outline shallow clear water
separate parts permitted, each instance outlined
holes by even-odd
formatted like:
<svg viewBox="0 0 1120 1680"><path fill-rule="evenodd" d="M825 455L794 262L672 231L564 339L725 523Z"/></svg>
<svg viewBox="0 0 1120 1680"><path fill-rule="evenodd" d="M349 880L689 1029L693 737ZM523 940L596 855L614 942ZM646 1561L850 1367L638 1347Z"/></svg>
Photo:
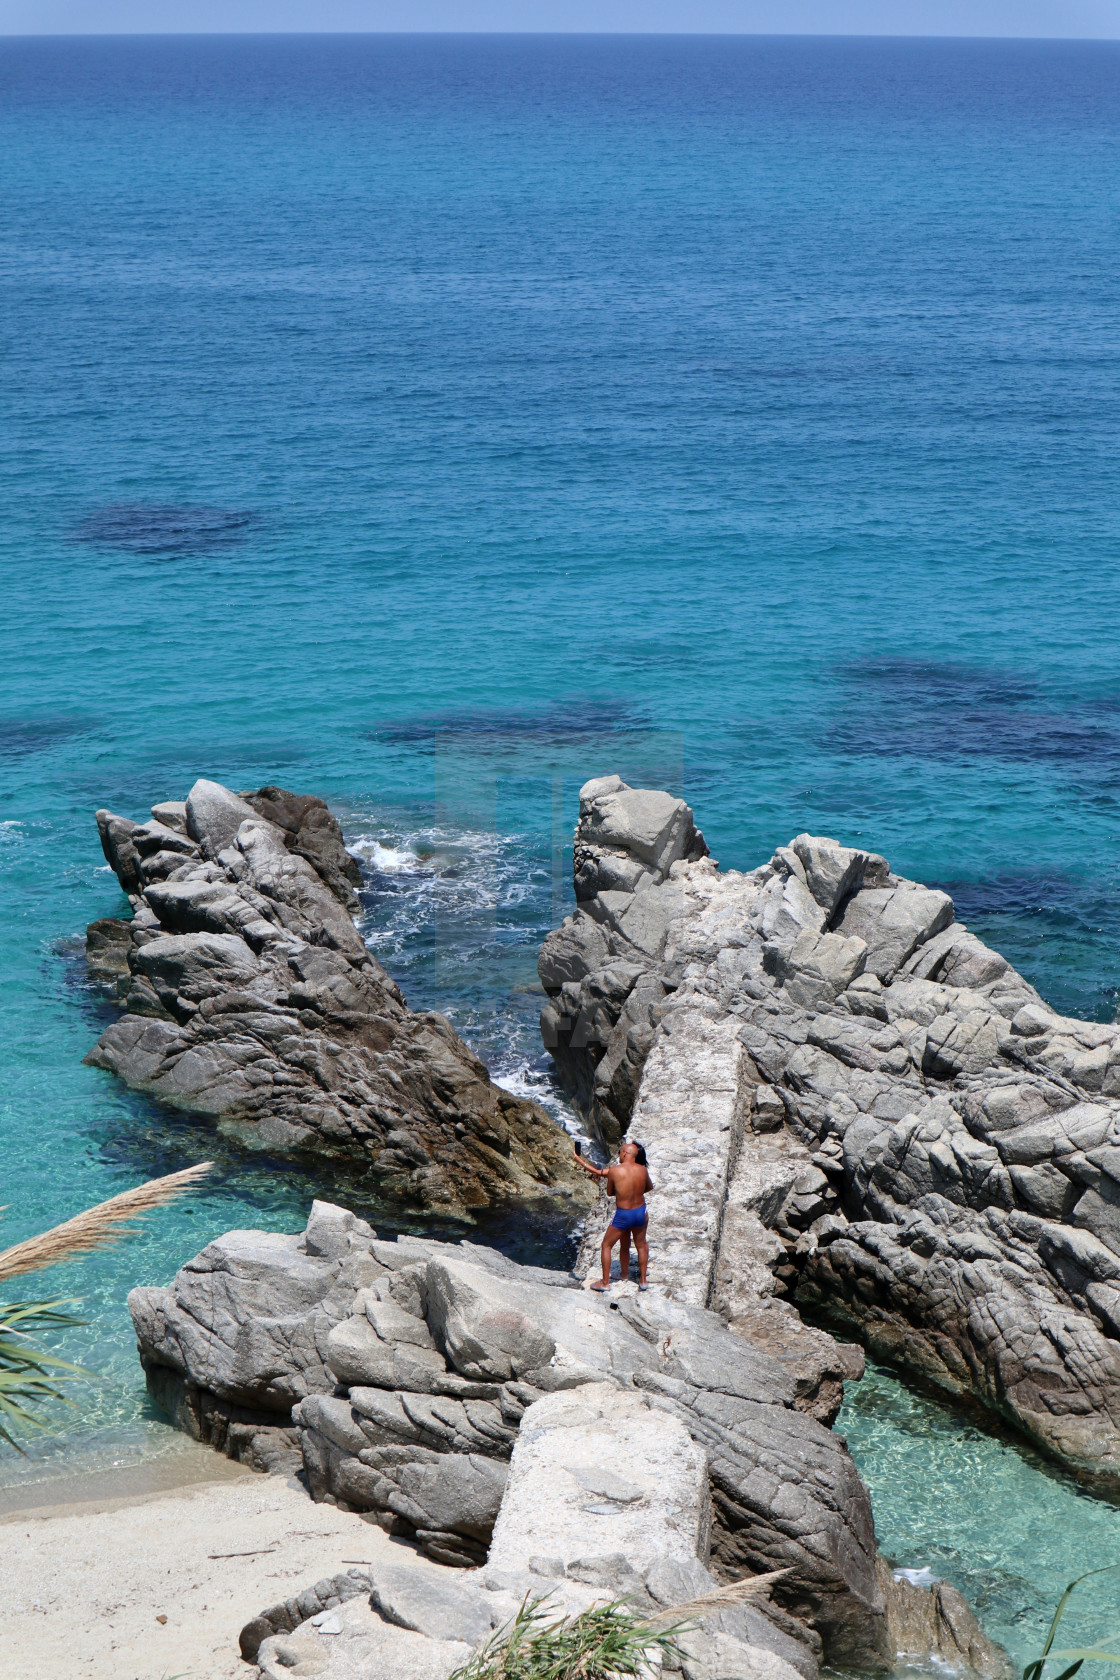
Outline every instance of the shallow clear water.
<svg viewBox="0 0 1120 1680"><path fill-rule="evenodd" d="M0 1147L6 1240L15 1240L147 1176L216 1154L212 1184L124 1246L45 1280L82 1295L89 1326L64 1346L104 1375L47 1458L159 1451L161 1426L145 1417L123 1297L132 1282L164 1279L207 1239L237 1223L294 1228L314 1189L356 1201L388 1230L399 1217L366 1185L343 1185L216 1144L206 1127L147 1105L80 1062L107 1016L79 958L84 924L123 903L99 856L91 812L102 803L136 817L204 772L241 788L273 781L327 795L369 860L366 932L413 1002L443 1007L504 1078L553 1102L535 1030L535 947L566 905L577 787L606 770L687 793L721 862L750 866L802 828L874 845L905 873L952 886L961 914L1064 1009L1110 1017L1120 981L1120 691L1116 489L1120 48L1104 44L375 38L0 41L0 329L7 447L0 454ZM993 1456L929 1418L927 1490L977 1452L979 1492L934 1511L902 1466L916 1436L904 1400L881 1411L864 1458L885 1537L948 1546L981 1572L998 1530L1017 1528L1000 1628L1112 1542L1112 1508L1078 1498L1079 1523L1052 1517L1053 1480L1019 1457L1012 1492ZM490 1236L563 1263L569 1234L504 1220Z"/></svg>
<svg viewBox="0 0 1120 1680"><path fill-rule="evenodd" d="M882 1553L919 1583L946 1578L964 1593L990 1636L1005 1646L1020 1667L1038 1655L1061 1594L1075 1576L1120 1560L1120 1508L1094 1497L1011 1434L994 1431L978 1412L949 1408L942 1399L914 1392L886 1370L871 1366L861 1384L850 1386L837 1424L873 1493L878 1537ZM1120 1626L1120 1570L1083 1584L1072 1597L1054 1648L1072 1649L1114 1634Z"/></svg>

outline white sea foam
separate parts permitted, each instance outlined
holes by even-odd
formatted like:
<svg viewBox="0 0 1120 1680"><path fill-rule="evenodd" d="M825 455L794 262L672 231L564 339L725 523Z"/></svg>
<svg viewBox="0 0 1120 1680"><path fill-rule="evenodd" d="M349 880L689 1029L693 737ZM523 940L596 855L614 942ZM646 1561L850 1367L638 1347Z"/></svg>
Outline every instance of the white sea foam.
<svg viewBox="0 0 1120 1680"><path fill-rule="evenodd" d="M581 1120L552 1079L550 1061L540 1042L538 1018L543 997L535 980L536 949L558 917L551 863L540 855L540 839L435 823L415 826L380 824L367 811L346 824L349 847L368 868L366 904L359 923L365 942L403 988L411 1007L439 1009L487 1064L495 1082L511 1094L538 1102L571 1137L586 1137Z"/></svg>
<svg viewBox="0 0 1120 1680"><path fill-rule="evenodd" d="M409 849L385 845L375 840L365 845L358 845L353 848L362 860L369 863L371 867L383 874L393 875L417 872L425 868L424 860Z"/></svg>
<svg viewBox="0 0 1120 1680"><path fill-rule="evenodd" d="M924 1566L920 1568L900 1568L893 1571L893 1578L897 1580L904 1580L913 1585L925 1588L933 1587L941 1578L934 1575L929 1566Z"/></svg>

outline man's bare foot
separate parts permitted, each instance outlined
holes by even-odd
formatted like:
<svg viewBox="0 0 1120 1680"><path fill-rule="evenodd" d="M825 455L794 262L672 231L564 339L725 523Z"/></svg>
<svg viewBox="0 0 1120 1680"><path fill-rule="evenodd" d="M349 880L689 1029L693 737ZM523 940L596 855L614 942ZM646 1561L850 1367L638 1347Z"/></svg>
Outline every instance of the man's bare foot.
<svg viewBox="0 0 1120 1680"><path fill-rule="evenodd" d="M597 1280L590 1284L591 1291L600 1292L608 1291L610 1288L610 1284L601 1282Z"/></svg>

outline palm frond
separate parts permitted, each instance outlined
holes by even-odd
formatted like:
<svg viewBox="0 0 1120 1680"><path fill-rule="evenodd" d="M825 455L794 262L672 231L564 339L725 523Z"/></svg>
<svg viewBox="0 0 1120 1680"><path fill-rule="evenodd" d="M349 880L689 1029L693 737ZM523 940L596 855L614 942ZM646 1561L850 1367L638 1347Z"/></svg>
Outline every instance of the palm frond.
<svg viewBox="0 0 1120 1680"><path fill-rule="evenodd" d="M54 1403L72 1404L60 1385L65 1382L90 1376L82 1368L38 1347L31 1337L45 1331L82 1324L82 1320L57 1309L74 1303L60 1299L40 1302L23 1302L0 1305L0 1440L22 1452L12 1433L12 1428L45 1429L37 1411Z"/></svg>
<svg viewBox="0 0 1120 1680"><path fill-rule="evenodd" d="M132 1228L122 1228L125 1222L143 1215L183 1194L211 1169L213 1163L206 1162L145 1183L84 1211L68 1221L0 1253L0 1281L56 1265L77 1255L113 1245L134 1232Z"/></svg>

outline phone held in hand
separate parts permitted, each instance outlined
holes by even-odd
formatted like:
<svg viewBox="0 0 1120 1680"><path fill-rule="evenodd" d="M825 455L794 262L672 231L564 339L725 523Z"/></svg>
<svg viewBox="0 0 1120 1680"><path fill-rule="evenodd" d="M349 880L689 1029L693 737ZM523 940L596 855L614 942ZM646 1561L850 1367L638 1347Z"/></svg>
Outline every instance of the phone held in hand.
<svg viewBox="0 0 1120 1680"><path fill-rule="evenodd" d="M582 1156L582 1141L577 1139L574 1144L576 1156Z"/></svg>

